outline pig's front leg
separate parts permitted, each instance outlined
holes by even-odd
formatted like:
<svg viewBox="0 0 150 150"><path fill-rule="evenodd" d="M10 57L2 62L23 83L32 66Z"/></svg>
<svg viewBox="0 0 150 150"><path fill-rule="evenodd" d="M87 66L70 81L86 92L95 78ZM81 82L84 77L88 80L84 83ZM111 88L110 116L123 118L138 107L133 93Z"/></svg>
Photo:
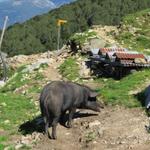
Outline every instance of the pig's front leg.
<svg viewBox="0 0 150 150"><path fill-rule="evenodd" d="M69 111L69 118L66 126L69 128L73 127L72 126L72 122L73 116L76 111L76 108L71 108Z"/></svg>

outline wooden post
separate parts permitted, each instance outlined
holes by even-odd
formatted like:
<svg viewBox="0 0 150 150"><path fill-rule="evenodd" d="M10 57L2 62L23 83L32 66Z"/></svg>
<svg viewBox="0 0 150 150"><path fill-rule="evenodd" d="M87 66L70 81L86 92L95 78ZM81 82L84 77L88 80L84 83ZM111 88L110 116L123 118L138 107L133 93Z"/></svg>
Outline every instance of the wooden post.
<svg viewBox="0 0 150 150"><path fill-rule="evenodd" d="M3 39L6 27L8 19L8 15L7 17L6 15L3 28L0 40L0 58L2 61L3 67L3 71L4 81L6 81L7 77L7 69L6 64L3 58L1 50L2 44Z"/></svg>
<svg viewBox="0 0 150 150"><path fill-rule="evenodd" d="M60 44L61 30L61 25L64 25L62 24L67 23L67 20L65 20L59 19L57 23L58 28L58 32L57 43L57 50L61 49L60 48Z"/></svg>
<svg viewBox="0 0 150 150"><path fill-rule="evenodd" d="M57 50L61 49L60 48L60 37L61 29L61 25L59 25L58 28L58 33L57 46Z"/></svg>

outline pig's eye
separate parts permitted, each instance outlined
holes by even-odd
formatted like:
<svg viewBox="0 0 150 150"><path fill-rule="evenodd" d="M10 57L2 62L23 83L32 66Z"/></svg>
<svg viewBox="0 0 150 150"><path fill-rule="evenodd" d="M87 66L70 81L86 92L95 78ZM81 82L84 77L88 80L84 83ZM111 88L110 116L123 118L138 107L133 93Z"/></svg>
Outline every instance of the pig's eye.
<svg viewBox="0 0 150 150"><path fill-rule="evenodd" d="M89 99L87 100L92 101L96 101L96 97L89 97Z"/></svg>

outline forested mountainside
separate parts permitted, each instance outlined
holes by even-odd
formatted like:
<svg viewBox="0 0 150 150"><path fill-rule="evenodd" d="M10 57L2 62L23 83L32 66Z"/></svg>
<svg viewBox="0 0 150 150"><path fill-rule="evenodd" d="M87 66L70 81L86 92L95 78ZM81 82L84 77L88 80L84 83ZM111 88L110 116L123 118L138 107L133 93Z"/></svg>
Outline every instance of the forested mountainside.
<svg viewBox="0 0 150 150"><path fill-rule="evenodd" d="M145 9L150 7L150 0L79 0L69 4L65 5L59 8L53 10L48 13L43 15L37 16L27 21L22 24L16 24L12 26L8 27L4 40L2 47L3 51L8 53L10 57L11 56L19 54L29 54L47 51L48 50L52 50L56 49L57 41L57 19L64 19L68 21L66 24L64 24L61 30L61 44L67 41L72 34L76 32L81 32L85 30L90 27L90 25L94 24L111 25L118 25L122 19L122 17L128 14L136 12L136 11Z"/></svg>

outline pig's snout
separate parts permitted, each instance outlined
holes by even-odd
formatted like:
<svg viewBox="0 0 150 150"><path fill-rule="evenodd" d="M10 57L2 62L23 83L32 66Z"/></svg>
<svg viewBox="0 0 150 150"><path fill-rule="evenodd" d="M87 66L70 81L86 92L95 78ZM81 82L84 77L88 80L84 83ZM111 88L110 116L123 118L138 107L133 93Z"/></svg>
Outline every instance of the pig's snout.
<svg viewBox="0 0 150 150"><path fill-rule="evenodd" d="M86 108L89 109L94 110L92 111L100 112L100 108L102 107L98 102L94 101L88 101L86 105Z"/></svg>
<svg viewBox="0 0 150 150"><path fill-rule="evenodd" d="M96 102L99 108L105 109L104 108L104 104L103 104L100 102Z"/></svg>

